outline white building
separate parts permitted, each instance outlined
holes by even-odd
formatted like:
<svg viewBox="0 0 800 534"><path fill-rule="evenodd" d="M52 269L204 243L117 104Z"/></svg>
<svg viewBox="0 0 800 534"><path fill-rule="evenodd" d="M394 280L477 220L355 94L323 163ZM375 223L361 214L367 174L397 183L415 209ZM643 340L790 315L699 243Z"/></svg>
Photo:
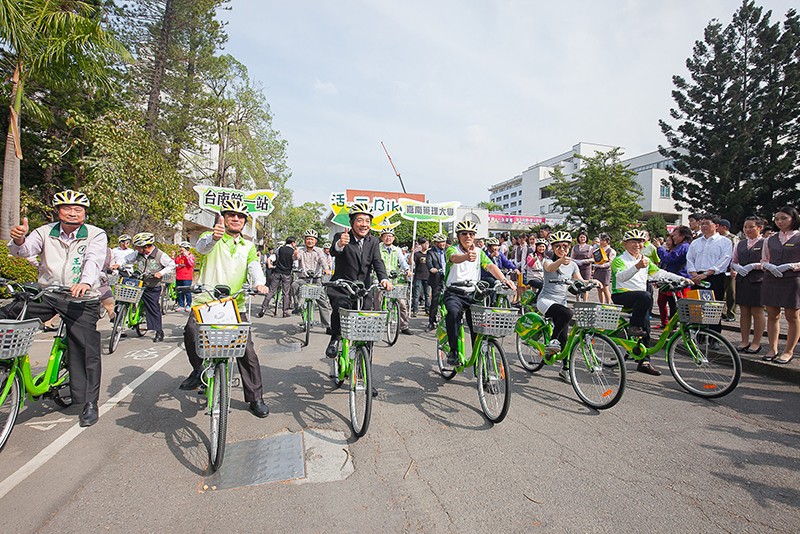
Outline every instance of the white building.
<svg viewBox="0 0 800 534"><path fill-rule="evenodd" d="M490 186L490 201L502 206L502 214L517 215L545 216L548 223L559 223L564 216L555 209L555 201L551 196L548 188L553 182L551 174L556 167L561 167L562 172L568 176L578 171L583 163L575 154L591 158L598 152L607 152L616 147L582 142L575 145L568 151L533 165L520 174L511 179ZM671 224L680 221L681 214L674 209L674 203L671 199L669 187L661 185L661 179L667 177L670 160L656 151L623 161L628 167L637 172L636 179L642 189L643 197L640 202L644 219L660 214Z"/></svg>

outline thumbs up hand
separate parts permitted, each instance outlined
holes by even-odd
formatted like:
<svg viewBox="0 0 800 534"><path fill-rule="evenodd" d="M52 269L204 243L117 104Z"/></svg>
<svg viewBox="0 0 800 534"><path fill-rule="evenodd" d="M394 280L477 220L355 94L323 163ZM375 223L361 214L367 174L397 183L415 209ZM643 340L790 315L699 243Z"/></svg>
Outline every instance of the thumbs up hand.
<svg viewBox="0 0 800 534"><path fill-rule="evenodd" d="M468 261L472 262L476 260L477 258L477 252L475 248L475 247L474 243L470 248L468 252Z"/></svg>
<svg viewBox="0 0 800 534"><path fill-rule="evenodd" d="M21 246L25 241L25 237L29 230L28 220L27 217L24 217L20 225L17 225L11 228L10 235L14 242L17 246Z"/></svg>
<svg viewBox="0 0 800 534"><path fill-rule="evenodd" d="M339 243L339 249L343 249L350 242L349 229L350 228L346 228L342 233L339 240L338 245Z"/></svg>

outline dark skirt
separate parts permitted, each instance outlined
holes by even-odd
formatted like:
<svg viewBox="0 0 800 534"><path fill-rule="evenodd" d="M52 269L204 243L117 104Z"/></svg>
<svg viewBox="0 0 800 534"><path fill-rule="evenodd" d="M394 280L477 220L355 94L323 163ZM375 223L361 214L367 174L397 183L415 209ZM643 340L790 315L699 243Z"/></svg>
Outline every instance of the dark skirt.
<svg viewBox="0 0 800 534"><path fill-rule="evenodd" d="M762 281L752 282L749 281L750 277L737 276L735 280L735 301L737 305L750 307L757 306L761 306L761 291Z"/></svg>
<svg viewBox="0 0 800 534"><path fill-rule="evenodd" d="M594 279L597 280L603 284L603 286L608 286L611 282L611 277L610 266L605 268L595 268L593 276Z"/></svg>
<svg viewBox="0 0 800 534"><path fill-rule="evenodd" d="M800 309L800 277L789 277L777 278L767 271L764 276L761 289L761 299L762 305L767 306L796 309Z"/></svg>

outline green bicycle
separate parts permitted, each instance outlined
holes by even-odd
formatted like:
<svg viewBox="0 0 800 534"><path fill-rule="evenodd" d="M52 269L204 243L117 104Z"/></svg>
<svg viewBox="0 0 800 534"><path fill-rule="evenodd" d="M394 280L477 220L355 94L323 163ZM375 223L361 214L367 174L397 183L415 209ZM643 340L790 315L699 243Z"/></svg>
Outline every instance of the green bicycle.
<svg viewBox="0 0 800 534"><path fill-rule="evenodd" d="M201 376L207 401L207 413L210 417L209 450L210 469L212 473L220 468L223 462L227 438L228 415L230 410L231 389L234 381L233 375L236 368L235 359L244 356L251 329L251 323L226 324L198 323L195 338L198 357L204 360L204 369ZM241 294L254 295L258 292L246 285L235 294L230 295L230 288L223 286L210 287L199 285L194 287L186 287L185 291L191 291L195 293L207 293L217 300L201 305L211 310L228 306L236 306L236 298Z"/></svg>
<svg viewBox="0 0 800 534"><path fill-rule="evenodd" d="M26 399L37 400L43 397L50 397L59 407L66 408L72 404L71 395L62 395L61 391L69 386L69 376L65 322L62 320L50 351L46 369L33 377L28 353L35 335L41 329L41 321L37 319L24 320L29 302L39 299L47 292L66 294L70 291L69 287L52 286L40 291L38 287L20 285L0 278L0 284L6 285L13 298L23 304L16 320L0 320L0 451L4 447L14 427L18 414Z"/></svg>
<svg viewBox="0 0 800 534"><path fill-rule="evenodd" d="M170 280L162 280L161 285L161 291L159 299L161 314L165 316L168 311L174 310L177 302L177 294L174 276L172 276Z"/></svg>
<svg viewBox="0 0 800 534"><path fill-rule="evenodd" d="M394 281L398 278L398 274L393 271L389 273L389 277L392 281L393 287L389 292L378 288L382 292L381 305L381 311L386 311L386 323L384 336L384 340L389 346L393 346L397 341L399 335L400 315L400 306L399 301L403 299L408 300L409 285L405 284L394 285Z"/></svg>
<svg viewBox="0 0 800 534"><path fill-rule="evenodd" d="M112 288L115 300L115 315L108 347L110 355L117 349L124 330L129 329L134 329L140 338L147 333L147 326L144 305L141 299L144 290L140 274L127 269Z"/></svg>
<svg viewBox="0 0 800 534"><path fill-rule="evenodd" d="M707 398L717 398L727 395L736 388L741 376L741 361L738 353L731 343L719 333L708 329L706 325L719 324L725 302L688 299L677 299L677 313L671 318L653 347L646 347L641 337L632 338L628 334L629 321L622 319L608 334L612 341L624 349L631 358L638 362L665 349L666 360L671 373L678 384L688 392L697 396ZM674 292L689 286L688 282L665 280L652 280L664 291Z"/></svg>
<svg viewBox="0 0 800 534"><path fill-rule="evenodd" d="M315 276L314 271L308 271L305 276L312 281L310 283L301 285L299 289L299 298L304 301L301 310L301 319L304 330L304 341L302 346L306 346L309 344L311 329L314 324L315 308L316 301L321 298L325 298L324 288L318 282L322 276Z"/></svg>
<svg viewBox="0 0 800 534"><path fill-rule="evenodd" d="M341 279L323 284L323 286L342 288L349 296L354 309L340 309L341 329L341 339L338 356L332 360L333 369L332 376L336 387L340 387L349 377L349 405L351 428L358 438L366 434L371 420L373 389L371 364L373 343L381 340L386 328L386 311L362 311L363 299L378 285L376 284L366 288L362 282Z"/></svg>
<svg viewBox="0 0 800 534"><path fill-rule="evenodd" d="M477 388L480 406L488 420L493 423L500 423L506 416L510 406L510 391L511 385L506 356L498 339L512 333L518 316L516 311L508 308L494 308L472 305L470 309L472 320L472 330L475 334L470 356L466 357L465 344L465 334L463 313L459 321L457 354L459 363L454 366L448 364L447 360L450 350L445 323L446 310L441 296L440 307L441 318L437 327L437 365L441 376L447 380L451 379L458 373L470 368L477 379ZM490 291L487 283L458 282L453 284L476 301L481 301Z"/></svg>
<svg viewBox="0 0 800 534"><path fill-rule="evenodd" d="M617 326L621 306L582 302L576 302L574 306L574 323L569 333L566 344L560 351L554 353L551 344L553 332L553 322L533 311L523 314L515 324L517 354L521 365L530 372L536 372L546 364L551 365L558 361L568 360L569 376L574 390L581 401L596 410L611 408L622 398L626 384L626 371L622 354L615 342L601 331ZM549 282L569 285L569 293L578 295L596 288L594 284L578 280Z"/></svg>

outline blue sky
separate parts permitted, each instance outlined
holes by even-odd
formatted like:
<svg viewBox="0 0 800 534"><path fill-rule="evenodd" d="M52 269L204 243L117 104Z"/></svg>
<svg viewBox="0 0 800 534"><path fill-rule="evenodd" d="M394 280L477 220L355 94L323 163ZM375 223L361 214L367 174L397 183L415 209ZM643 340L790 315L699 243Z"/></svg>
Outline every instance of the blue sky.
<svg viewBox="0 0 800 534"><path fill-rule="evenodd" d="M715 17L726 25L741 2L733 0L626 0L545 2L532 0L232 0L223 17L228 23L227 51L248 67L250 77L262 85L274 116L274 126L287 141L295 205L309 200L326 202L330 191L348 188L400 191L400 185L380 145L383 140L409 192L423 193L433 202L457 200L469 206L487 198L490 184L514 177L535 163L564 152L580 141L625 147L627 158L655 150L663 140L657 119L669 117L673 74L685 74L685 62L709 21ZM791 2L774 0L759 3L773 12L772 22L781 21Z"/></svg>

